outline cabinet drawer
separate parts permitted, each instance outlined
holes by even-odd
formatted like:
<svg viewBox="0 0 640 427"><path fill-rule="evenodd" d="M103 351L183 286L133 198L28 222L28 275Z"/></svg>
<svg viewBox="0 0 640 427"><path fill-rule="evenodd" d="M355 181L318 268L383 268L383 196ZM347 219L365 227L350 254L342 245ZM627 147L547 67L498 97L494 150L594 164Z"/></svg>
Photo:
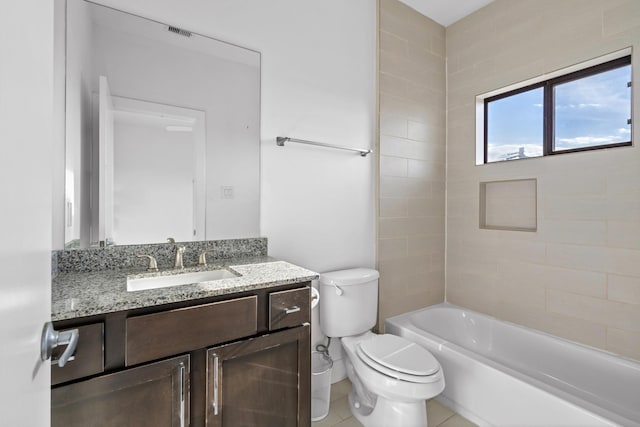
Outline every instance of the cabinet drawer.
<svg viewBox="0 0 640 427"><path fill-rule="evenodd" d="M145 315L128 318L126 322L126 365L129 366L210 346L257 334L257 296L249 296L225 301Z"/></svg>
<svg viewBox="0 0 640 427"><path fill-rule="evenodd" d="M56 364L52 364L51 371L51 381L53 385L100 373L104 371L104 364L103 337L104 327L103 323L97 323L78 327L79 335L77 347L72 357L65 366L61 368ZM67 346L61 346L54 349L52 353L52 360L57 360Z"/></svg>
<svg viewBox="0 0 640 427"><path fill-rule="evenodd" d="M269 293L269 330L274 330L289 327L297 326L310 321L310 287Z"/></svg>

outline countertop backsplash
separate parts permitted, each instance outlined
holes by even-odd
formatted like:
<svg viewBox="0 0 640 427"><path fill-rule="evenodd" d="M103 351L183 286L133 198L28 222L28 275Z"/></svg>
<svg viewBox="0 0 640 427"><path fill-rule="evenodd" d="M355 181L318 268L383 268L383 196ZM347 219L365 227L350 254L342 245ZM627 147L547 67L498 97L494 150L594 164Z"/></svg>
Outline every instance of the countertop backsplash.
<svg viewBox="0 0 640 427"><path fill-rule="evenodd" d="M199 254L206 249L214 249L207 253L207 260L215 260L244 257L266 256L268 251L268 243L267 238L252 238L202 241L150 244L114 246L103 248L73 249L52 251L52 276L55 277L58 273L129 269L138 267L143 268L148 265L148 259L136 257L139 254L150 255L155 258L160 269L174 267L176 246L186 246L183 258L185 267L197 266Z"/></svg>

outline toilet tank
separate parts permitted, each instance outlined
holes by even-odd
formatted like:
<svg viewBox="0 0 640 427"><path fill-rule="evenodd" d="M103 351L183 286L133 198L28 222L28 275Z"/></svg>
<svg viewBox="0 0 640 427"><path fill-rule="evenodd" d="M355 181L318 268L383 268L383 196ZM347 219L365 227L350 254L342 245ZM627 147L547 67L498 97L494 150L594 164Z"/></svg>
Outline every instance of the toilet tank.
<svg viewBox="0 0 640 427"><path fill-rule="evenodd" d="M361 334L371 329L376 324L378 303L378 282L379 274L376 270L364 268L351 269L329 272L320 274L319 282L320 300L320 326L324 334L330 337L343 337Z"/></svg>

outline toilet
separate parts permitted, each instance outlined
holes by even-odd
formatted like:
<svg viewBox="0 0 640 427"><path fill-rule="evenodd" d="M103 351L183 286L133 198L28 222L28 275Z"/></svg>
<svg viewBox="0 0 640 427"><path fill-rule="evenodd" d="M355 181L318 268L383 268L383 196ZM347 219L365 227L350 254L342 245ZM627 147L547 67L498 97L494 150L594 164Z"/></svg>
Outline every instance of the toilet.
<svg viewBox="0 0 640 427"><path fill-rule="evenodd" d="M378 283L379 273L375 270L362 268L321 273L319 281L320 301L320 325L323 333L329 337L339 338L346 355L346 365L347 375L353 385L349 397L350 410L357 420L366 427L427 427L425 402L443 391L445 384L442 369L436 359L427 350L404 338L388 334L375 334L370 329L376 324L378 303Z"/></svg>

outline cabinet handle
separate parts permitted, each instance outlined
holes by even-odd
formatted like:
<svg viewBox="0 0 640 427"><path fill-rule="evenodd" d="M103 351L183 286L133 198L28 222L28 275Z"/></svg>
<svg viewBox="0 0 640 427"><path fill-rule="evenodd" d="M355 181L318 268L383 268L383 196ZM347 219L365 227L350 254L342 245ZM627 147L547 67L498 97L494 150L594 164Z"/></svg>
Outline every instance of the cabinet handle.
<svg viewBox="0 0 640 427"><path fill-rule="evenodd" d="M53 357L50 361L51 365L58 365L60 360L61 359L53 359ZM72 356L67 359L67 363L75 360L75 356Z"/></svg>
<svg viewBox="0 0 640 427"><path fill-rule="evenodd" d="M285 308L284 311L286 315L294 313L301 311L301 308L298 306L293 306L290 308Z"/></svg>
<svg viewBox="0 0 640 427"><path fill-rule="evenodd" d="M217 416L219 412L219 404L218 402L219 398L218 393L219 395L219 368L218 366L219 362L219 358L217 354L212 354L213 360L213 403L212 401L213 406L214 416Z"/></svg>
<svg viewBox="0 0 640 427"><path fill-rule="evenodd" d="M44 361L48 360L51 356L52 350L59 345L67 345L63 353L57 361L59 367L64 367L75 351L79 337L79 333L78 329L74 329L60 332L54 330L51 322L47 322L44 326L41 339L41 360Z"/></svg>
<svg viewBox="0 0 640 427"><path fill-rule="evenodd" d="M185 420L186 416L185 411L186 410L185 403L186 376L186 368L183 362L179 363L180 375L180 391L179 389L180 397L180 426L185 427Z"/></svg>

